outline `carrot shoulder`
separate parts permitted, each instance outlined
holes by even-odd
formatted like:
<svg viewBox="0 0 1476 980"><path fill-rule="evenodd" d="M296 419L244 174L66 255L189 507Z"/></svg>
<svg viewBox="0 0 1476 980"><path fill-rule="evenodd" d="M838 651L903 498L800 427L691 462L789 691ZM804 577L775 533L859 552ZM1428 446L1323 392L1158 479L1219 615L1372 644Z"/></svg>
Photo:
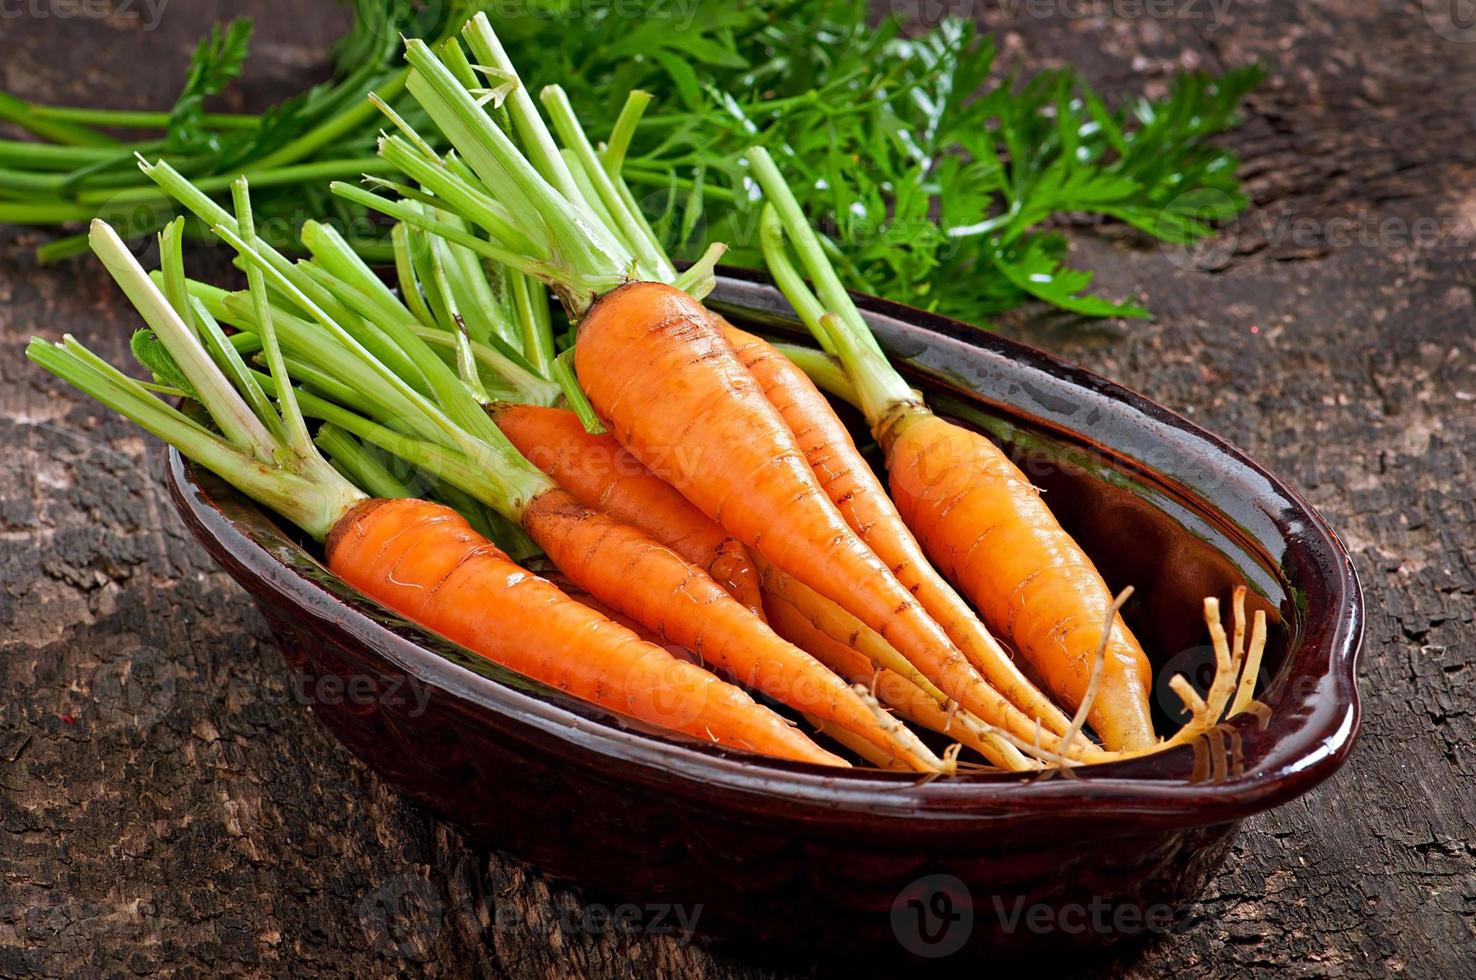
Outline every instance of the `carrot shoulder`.
<svg viewBox="0 0 1476 980"><path fill-rule="evenodd" d="M1074 710L1083 697L1113 597L1093 563L1057 521L1026 477L996 445L985 437L923 411L913 411L879 430L887 456L891 487L898 509L942 570L968 594L992 626L1011 641L1061 701ZM1099 687L1088 721L1109 749L1143 749L1155 743L1147 694L1152 682L1147 656L1120 616L1114 616Z"/></svg>
<svg viewBox="0 0 1476 980"><path fill-rule="evenodd" d="M678 659L560 592L555 586L516 565L449 508L416 499L370 500L339 520L326 545L329 567L352 585L396 611L495 662L589 702L654 725L731 747L787 759L832 765L846 764L738 689L702 669Z"/></svg>
<svg viewBox="0 0 1476 980"><path fill-rule="evenodd" d="M934 569L868 463L857 449L849 432L808 376L767 342L716 317L730 345L788 425L820 483L854 532L872 549L989 682L1027 715L1039 719L1045 728L1060 735L1068 729L1070 719L1026 677L956 591Z"/></svg>
<svg viewBox="0 0 1476 980"><path fill-rule="evenodd" d="M750 548L831 599L881 634L951 697L984 719L1029 739L1037 725L983 680L956 646L849 526L824 492L789 429L698 302L675 288L651 282L632 282L601 296L580 324L574 359L582 387L621 443L642 462Z"/></svg>
<svg viewBox="0 0 1476 980"><path fill-rule="evenodd" d="M585 505L605 512L642 529L706 572L745 606L763 615L757 575L745 547L634 458L612 436L589 434L574 413L564 409L512 404L495 407L493 414L497 425L524 456Z"/></svg>

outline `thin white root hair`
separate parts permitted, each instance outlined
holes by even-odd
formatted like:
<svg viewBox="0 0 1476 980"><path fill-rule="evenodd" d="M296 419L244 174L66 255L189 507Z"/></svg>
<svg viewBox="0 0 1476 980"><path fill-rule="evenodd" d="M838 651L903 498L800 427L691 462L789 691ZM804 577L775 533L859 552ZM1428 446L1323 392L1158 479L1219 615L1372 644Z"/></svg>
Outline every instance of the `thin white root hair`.
<svg viewBox="0 0 1476 980"><path fill-rule="evenodd" d="M883 707L875 696L864 685L856 684L851 687L864 702L880 725L905 753L909 753L916 761L912 766L919 771L952 774L956 767L953 761L940 758L909 728Z"/></svg>
<svg viewBox="0 0 1476 980"><path fill-rule="evenodd" d="M1235 587L1232 593L1232 611L1233 633L1232 656L1238 662L1243 658L1245 651L1245 597L1248 589L1243 585Z"/></svg>
<svg viewBox="0 0 1476 980"><path fill-rule="evenodd" d="M1069 726L1059 742L1059 751L1062 756L1069 756L1070 746L1083 728L1097 696L1105 663L1105 654L1119 611L1133 593L1133 588L1130 584L1116 596L1106 614L1101 636L1093 655L1091 672L1086 690ZM1039 736L1039 721L1037 717L1037 740Z"/></svg>
<svg viewBox="0 0 1476 980"><path fill-rule="evenodd" d="M1253 695L1258 678L1267 638L1266 616L1264 610L1257 610L1254 618L1249 647L1242 670L1235 696L1230 709L1229 717L1233 717L1248 710L1253 703Z"/></svg>

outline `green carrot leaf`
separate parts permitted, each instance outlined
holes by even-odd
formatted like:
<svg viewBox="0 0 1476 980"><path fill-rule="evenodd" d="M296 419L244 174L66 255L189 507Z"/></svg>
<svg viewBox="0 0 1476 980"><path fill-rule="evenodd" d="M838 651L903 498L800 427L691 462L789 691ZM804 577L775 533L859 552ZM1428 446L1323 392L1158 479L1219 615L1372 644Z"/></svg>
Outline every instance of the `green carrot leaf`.
<svg viewBox="0 0 1476 980"><path fill-rule="evenodd" d="M158 383L186 392L193 399L197 398L193 387L168 350L152 329L142 328L134 332L130 340L130 349L137 362L150 372Z"/></svg>
<svg viewBox="0 0 1476 980"><path fill-rule="evenodd" d="M219 149L216 137L203 128L204 100L218 94L240 75L249 51L253 25L249 18L238 18L225 25L215 25L208 36L201 39L194 52L184 87L170 113L168 129L167 149L173 153L194 152Z"/></svg>

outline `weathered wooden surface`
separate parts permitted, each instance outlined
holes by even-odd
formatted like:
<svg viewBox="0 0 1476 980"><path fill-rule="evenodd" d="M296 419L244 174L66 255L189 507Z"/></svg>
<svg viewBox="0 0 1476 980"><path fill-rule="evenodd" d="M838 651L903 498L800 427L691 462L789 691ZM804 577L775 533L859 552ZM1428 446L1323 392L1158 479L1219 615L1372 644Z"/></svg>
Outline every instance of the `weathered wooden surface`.
<svg viewBox="0 0 1476 980"><path fill-rule="evenodd" d="M918 4L923 13L972 12L1003 33L1003 52L1034 66L1074 60L1101 87L1152 88L1178 66L1220 67L1260 59L1274 71L1233 143L1243 154L1258 207L1213 250L1186 258L1111 232L1076 246L1110 294L1142 293L1157 321L1091 332L1024 317L1008 328L1183 410L1288 476L1339 529L1358 561L1370 613L1364 660L1365 734L1347 770L1317 793L1249 823L1224 870L1178 932L1092 967L1119 975L1288 971L1294 975L1469 975L1476 960L1473 779L1476 563L1476 334L1473 315L1476 31L1436 30L1444 4L1345 2ZM6 458L0 481L0 976L265 973L269 974L760 977L769 971L660 937L611 935L567 892L514 862L469 849L457 834L395 796L325 734L282 681L282 665L251 605L183 534L157 484L158 448L23 364L23 338L72 331L104 353L122 357L130 319L96 267L36 268L29 255L39 235L0 231L0 439ZM264 2L169 4L152 33L132 17L63 17L87 4L12 4L0 13L0 87L40 100L132 106L162 105L177 84L190 44L212 18L244 6L261 14L261 42L242 96L246 106L285 94L322 73L321 47L344 20L335 4Z"/></svg>

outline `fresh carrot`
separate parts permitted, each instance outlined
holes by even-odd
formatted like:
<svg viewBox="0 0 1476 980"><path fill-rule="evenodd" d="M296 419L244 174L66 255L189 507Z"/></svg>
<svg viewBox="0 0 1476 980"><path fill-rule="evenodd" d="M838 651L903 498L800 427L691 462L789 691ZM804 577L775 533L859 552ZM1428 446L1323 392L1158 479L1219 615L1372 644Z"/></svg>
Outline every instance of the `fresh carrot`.
<svg viewBox="0 0 1476 980"><path fill-rule="evenodd" d="M775 602L785 603L801 614L812 627L831 642L865 659L872 667L897 676L927 697L946 716L960 721L1003 753L1001 764L1008 766L1018 750L1038 762L1056 764L1073 764L1106 761L1108 753L1084 738L1073 741L1063 756L1065 745L1041 731L1038 736L1027 739L987 724L949 698L878 634L822 595L760 558L758 563L766 608L772 611ZM807 645L788 637L832 668L837 669L833 662L817 654ZM842 675L854 680L850 672L840 671ZM929 721L923 720L924 727L933 727Z"/></svg>
<svg viewBox="0 0 1476 980"><path fill-rule="evenodd" d="M953 718L996 746L1006 764L1019 751L1041 761L1060 764L1107 761L1108 754L1088 740L1075 740L1063 756L1064 744L1043 730L1029 739L988 726L948 697L882 637L835 603L759 556L757 560L766 609L772 610L774 602L784 602L802 614L811 626L833 642L864 658L872 667L896 676L929 698L944 716ZM776 630L834 670L836 665L786 634L776 625ZM855 680L849 672L838 671L846 678ZM920 721L927 727L932 727L929 721Z"/></svg>
<svg viewBox="0 0 1476 980"><path fill-rule="evenodd" d="M983 676L1015 705L1055 734L1064 734L1070 721L1019 669L957 592L936 572L873 471L857 449L848 430L807 375L764 340L717 318L731 347L790 428L822 487L852 528L937 622Z"/></svg>
<svg viewBox="0 0 1476 980"><path fill-rule="evenodd" d="M942 763L904 728L891 722L842 680L803 651L779 637L764 622L730 596L710 576L643 531L604 512L587 507L561 487L535 484L507 514L515 517L563 574L597 599L653 631L663 642L687 649L744 686L759 690L813 717L848 730L916 771L937 772ZM303 410L402 457L493 506L508 507L509 501L478 470L442 447L413 440L306 393L297 394Z"/></svg>
<svg viewBox="0 0 1476 980"><path fill-rule="evenodd" d="M1095 566L1049 511L1036 488L991 440L924 411L910 410L881 431L898 507L944 571L972 597L987 619L1010 637L1066 706L1076 708L1089 677L1090 655L1100 639L1112 596ZM1139 749L1155 744L1147 697L1152 678L1146 656L1119 614L1113 618L1102 681L1090 718L1094 729L1109 748Z"/></svg>
<svg viewBox="0 0 1476 980"><path fill-rule="evenodd" d="M175 371L220 428L217 434L152 395L150 389L115 369L70 338L57 346L34 338L26 352L33 361L141 425L323 542L329 568L373 598L497 663L629 717L721 744L793 760L832 765L846 764L735 687L647 642L559 592L557 588L520 568L450 509L424 500L369 498L323 459L310 437L268 316L263 316L263 346L281 411L272 408L260 384L209 319L201 320L184 289L179 234L182 222L172 225L161 238L166 294L151 279L111 227L94 221L90 237L95 251L172 356ZM255 241L244 179L236 186L239 238L249 249ZM268 302L264 281L253 265L246 273L251 292L264 311Z"/></svg>
<svg viewBox="0 0 1476 980"><path fill-rule="evenodd" d="M1119 615L1108 619L1114 598L1095 566L1050 512L1037 491L999 448L981 435L936 417L889 363L839 279L773 161L761 147L747 154L753 171L770 202L764 212L762 240L770 270L822 346L841 360L862 410L885 454L892 495L902 516L939 567L979 608L987 622L1016 648L1064 706L1074 710L1081 703L1105 622L1112 622L1100 684L1089 722L1107 748L1139 750L1156 744L1148 698L1152 674L1145 654ZM805 265L819 295L802 280L785 251L785 235Z"/></svg>
<svg viewBox="0 0 1476 980"><path fill-rule="evenodd" d="M907 746L845 682L777 635L703 571L643 531L607 513L586 506L526 461L503 458L494 471L475 466L444 446L412 439L308 393L297 393L302 410L400 456L516 520L564 574L596 598L656 633L664 642L688 649L749 688L757 689L804 712L853 731L892 754L905 756L919 771L936 771L937 762L916 746ZM486 445L481 456L495 452L497 447Z"/></svg>
<svg viewBox="0 0 1476 980"><path fill-rule="evenodd" d="M667 644L660 636L643 625L609 606L570 578L550 562L523 564L552 583L566 595L633 632L642 639L662 647L675 656L693 663L699 663L695 654L682 648Z"/></svg>
<svg viewBox="0 0 1476 980"><path fill-rule="evenodd" d="M635 459L611 435L590 435L573 412L563 409L505 403L494 406L491 413L498 426L522 454L588 507L599 509L641 529L711 575L714 580L757 615L763 614L756 571L745 547Z"/></svg>
<svg viewBox="0 0 1476 980"><path fill-rule="evenodd" d="M849 526L823 490L785 422L732 351L704 307L685 292L656 282L630 282L600 297L580 322L574 357L582 387L623 446L752 550L823 594L883 636L949 696L985 720L1025 738L1033 737L1037 725L981 678L963 654Z"/></svg>
<svg viewBox="0 0 1476 980"><path fill-rule="evenodd" d="M449 508L417 499L370 499L355 507L335 524L324 545L329 569L360 591L428 628L507 667L581 699L658 726L728 746L801 761L836 764L839 760L742 692L704 670L678 659L562 593L556 586L516 565Z"/></svg>

